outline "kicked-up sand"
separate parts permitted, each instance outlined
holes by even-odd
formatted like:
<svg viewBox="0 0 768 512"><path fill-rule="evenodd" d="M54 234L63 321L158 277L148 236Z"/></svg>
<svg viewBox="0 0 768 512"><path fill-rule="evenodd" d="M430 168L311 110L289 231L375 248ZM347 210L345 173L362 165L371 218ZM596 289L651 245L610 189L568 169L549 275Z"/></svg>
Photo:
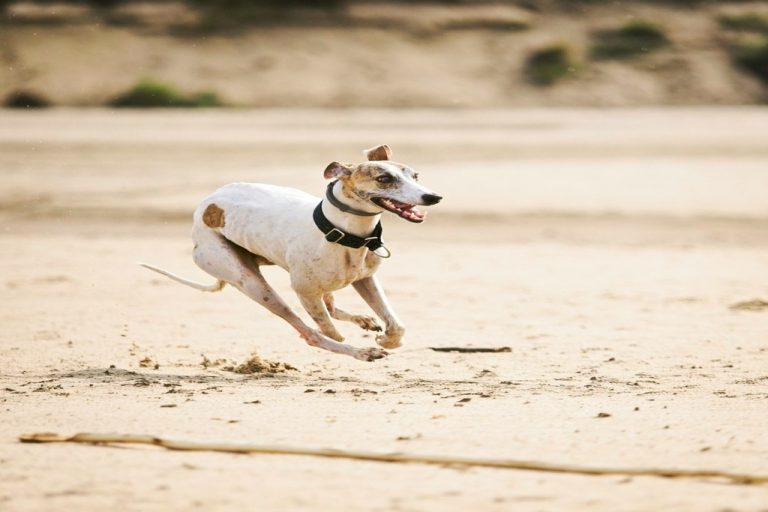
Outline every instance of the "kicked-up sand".
<svg viewBox="0 0 768 512"><path fill-rule="evenodd" d="M768 511L768 486L727 484L717 480L556 474L527 471L392 464L291 456L172 452L159 449L20 444L16 437L25 432L104 432L150 434L176 439L528 460L582 466L721 470L768 476L768 144L768 110L725 109L437 111L321 111L123 112L101 111L0 112L0 294L0 509L11 511L79 510L401 510ZM195 279L210 281L190 260L189 218L198 200L221 184L238 180L271 182L322 194L322 171L328 162L361 160L361 148L390 143L396 159L419 169L422 181L446 197L421 226L384 216L385 240L393 253L378 274L408 330L403 348L372 364L307 347L286 324L229 287L219 294L202 294L139 268L134 262L147 261ZM300 308L283 271L270 266L264 274L293 307ZM349 344L371 346L374 338L351 324L339 324ZM511 347L498 353L442 353L428 347ZM367 309L351 289L337 293L337 304L355 312Z"/></svg>

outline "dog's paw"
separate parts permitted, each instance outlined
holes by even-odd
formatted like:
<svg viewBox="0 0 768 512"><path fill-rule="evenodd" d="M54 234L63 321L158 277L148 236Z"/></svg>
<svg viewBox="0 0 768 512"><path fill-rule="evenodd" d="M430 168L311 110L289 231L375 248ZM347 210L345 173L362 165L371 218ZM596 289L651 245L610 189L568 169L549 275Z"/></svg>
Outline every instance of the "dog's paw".
<svg viewBox="0 0 768 512"><path fill-rule="evenodd" d="M376 337L376 342L382 347L388 349L394 349L402 346L401 337L399 336L394 336L383 334Z"/></svg>
<svg viewBox="0 0 768 512"><path fill-rule="evenodd" d="M382 328L379 324L376 319L370 316L362 315L354 315L351 319L354 323L364 330L380 332Z"/></svg>
<svg viewBox="0 0 768 512"><path fill-rule="evenodd" d="M359 360L363 361L370 362L380 359L388 355L387 351L377 348L366 348L364 349L360 349L355 352L354 357Z"/></svg>

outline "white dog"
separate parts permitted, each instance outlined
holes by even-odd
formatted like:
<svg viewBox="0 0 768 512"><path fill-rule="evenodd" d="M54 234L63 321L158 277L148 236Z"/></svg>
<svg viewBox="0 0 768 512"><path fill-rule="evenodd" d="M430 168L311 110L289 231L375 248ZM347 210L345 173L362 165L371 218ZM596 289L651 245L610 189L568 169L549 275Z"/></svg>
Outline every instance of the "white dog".
<svg viewBox="0 0 768 512"><path fill-rule="evenodd" d="M194 246L193 259L199 267L217 279L213 285L207 286L187 280L151 265L141 265L202 291L219 291L228 283L291 324L310 345L368 361L384 357L388 352L378 348L357 348L341 343L343 339L330 318L353 322L365 330L382 331L377 321L369 316L351 314L335 307L332 293L351 284L385 324L384 332L375 339L381 347L389 349L399 347L405 330L392 308L374 274L383 257L390 257L381 240L380 215L384 209L414 223L421 223L426 215L414 206L437 204L442 198L419 184L417 175L410 167L390 161L391 149L384 145L364 151L369 161L358 165L333 162L324 171L324 178L332 179L322 200L295 189L260 184L236 183L224 186L206 198L195 211L193 232ZM303 306L319 327L319 331L305 324L264 279L258 266L276 264L289 272L292 286Z"/></svg>

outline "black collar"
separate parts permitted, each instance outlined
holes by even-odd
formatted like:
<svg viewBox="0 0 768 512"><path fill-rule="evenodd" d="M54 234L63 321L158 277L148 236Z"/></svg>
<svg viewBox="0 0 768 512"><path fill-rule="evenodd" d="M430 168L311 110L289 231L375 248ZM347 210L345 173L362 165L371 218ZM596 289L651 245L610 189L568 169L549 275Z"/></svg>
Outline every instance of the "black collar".
<svg viewBox="0 0 768 512"><path fill-rule="evenodd" d="M320 231L325 235L325 239L329 242L339 244L343 246L356 249L366 247L371 251L375 251L383 246L388 255L381 257L388 257L389 252L383 244L381 237L383 231L381 222L378 223L371 234L367 237L360 237L351 233L346 232L337 227L327 219L322 210L322 200L313 211L313 220Z"/></svg>
<svg viewBox="0 0 768 512"><path fill-rule="evenodd" d="M379 214L380 212L373 213L357 209L349 206L340 201L333 193L333 189L338 180L334 180L328 184L326 192L326 197L331 204L343 212L349 213L354 215L363 216L374 216Z"/></svg>

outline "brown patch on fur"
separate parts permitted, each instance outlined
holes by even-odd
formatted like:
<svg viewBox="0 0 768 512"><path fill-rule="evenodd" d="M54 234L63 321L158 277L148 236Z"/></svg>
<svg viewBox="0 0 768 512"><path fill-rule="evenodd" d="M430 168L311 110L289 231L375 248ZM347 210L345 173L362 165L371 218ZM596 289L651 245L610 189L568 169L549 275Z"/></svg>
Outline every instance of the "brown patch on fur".
<svg viewBox="0 0 768 512"><path fill-rule="evenodd" d="M364 150L364 152L367 157L369 161L386 160L390 160L392 155L392 151L388 145L384 144L370 149Z"/></svg>
<svg viewBox="0 0 768 512"><path fill-rule="evenodd" d="M212 203L205 210L202 217L203 222L209 227L214 228L219 228L224 227L225 223L224 210Z"/></svg>
<svg viewBox="0 0 768 512"><path fill-rule="evenodd" d="M344 254L345 262L346 267L350 267L352 262L351 263L351 258L349 252L345 252Z"/></svg>
<svg viewBox="0 0 768 512"><path fill-rule="evenodd" d="M341 180L343 185L343 192L351 197L356 197L355 190L373 191L386 186L377 182L375 178L385 171L377 163L371 162L367 162L357 165L354 173L349 176L342 176ZM391 184L386 184L387 188Z"/></svg>

